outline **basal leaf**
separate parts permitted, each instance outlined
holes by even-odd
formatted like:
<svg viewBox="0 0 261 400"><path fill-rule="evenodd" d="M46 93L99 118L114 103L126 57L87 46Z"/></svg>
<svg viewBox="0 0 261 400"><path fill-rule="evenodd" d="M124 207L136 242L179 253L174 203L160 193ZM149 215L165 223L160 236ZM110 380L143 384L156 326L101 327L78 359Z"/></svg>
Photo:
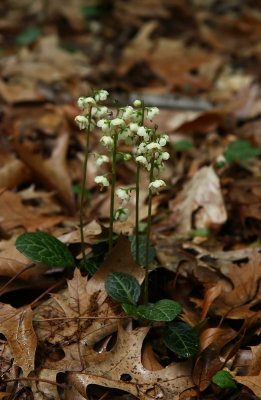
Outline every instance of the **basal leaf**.
<svg viewBox="0 0 261 400"><path fill-rule="evenodd" d="M193 356L198 350L198 337L196 331L188 325L182 322L177 323L169 324L164 328L163 338L164 342L169 349L174 352L178 355L183 358L187 358Z"/></svg>
<svg viewBox="0 0 261 400"><path fill-rule="evenodd" d="M35 41L39 38L41 34L41 30L36 26L31 26L25 30L16 37L16 40L17 44L22 45L29 45Z"/></svg>
<svg viewBox="0 0 261 400"><path fill-rule="evenodd" d="M181 311L181 306L177 303L174 301L166 299L164 299L152 304L148 304L147 306L143 305L138 306L136 314L140 317L148 320L155 321L169 321L167 322L173 321L176 317Z"/></svg>
<svg viewBox="0 0 261 400"><path fill-rule="evenodd" d="M139 238L139 264L143 266L145 265L146 261L146 244L147 240L146 236L142 235L140 235ZM129 238L131 242L131 251L134 259L136 259L136 237L134 236L132 236ZM149 263L153 262L153 261L155 257L155 250L152 244L153 243L150 243L149 248Z"/></svg>
<svg viewBox="0 0 261 400"><path fill-rule="evenodd" d="M236 161L243 161L257 156L261 154L261 148L255 147L253 147L251 143L249 141L245 140L237 140L233 142L232 142L225 151L224 154L226 161L230 163Z"/></svg>
<svg viewBox="0 0 261 400"><path fill-rule="evenodd" d="M140 293L140 286L137 280L133 276L126 273L120 272L114 272L109 274L105 282L105 288L107 292L113 299L123 303L131 304L135 305L139 299Z"/></svg>
<svg viewBox="0 0 261 400"><path fill-rule="evenodd" d="M227 371L218 371L212 378L212 382L218 386L223 389L236 388L237 388L237 384L236 383L233 379L232 375Z"/></svg>
<svg viewBox="0 0 261 400"><path fill-rule="evenodd" d="M73 267L75 266L74 258L68 249L67 246L60 241L56 238L46 233L42 232L32 232L30 233L25 233L19 236L16 241L16 248L24 255L34 261L50 266Z"/></svg>

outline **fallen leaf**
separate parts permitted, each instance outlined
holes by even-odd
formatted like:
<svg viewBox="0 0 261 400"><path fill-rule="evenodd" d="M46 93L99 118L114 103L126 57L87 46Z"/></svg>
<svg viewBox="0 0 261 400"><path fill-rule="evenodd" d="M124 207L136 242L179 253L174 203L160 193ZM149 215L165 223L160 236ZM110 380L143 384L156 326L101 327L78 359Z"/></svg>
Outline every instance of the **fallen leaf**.
<svg viewBox="0 0 261 400"><path fill-rule="evenodd" d="M25 376L28 376L30 372L34 370L35 353L37 344L37 340L32 323L32 311L30 307L25 307L20 309L16 309L7 304L0 303L0 332L6 337L14 358L15 364L21 368Z"/></svg>
<svg viewBox="0 0 261 400"><path fill-rule="evenodd" d="M177 198L170 202L169 207L172 212L172 219L177 226L176 231L181 234L186 234L193 229L202 228L216 228L221 226L227 219L227 215L220 186L219 180L213 168L211 167L202 167L184 187L181 193L178 194ZM193 213L195 213L195 226L193 226Z"/></svg>
<svg viewBox="0 0 261 400"><path fill-rule="evenodd" d="M141 358L141 350L144 339L148 332L149 328L139 328L134 330L128 331L119 326L118 331L117 341L113 349L106 353L100 355L91 350L88 358L92 359L92 363L81 374L77 373L69 373L69 382L84 396L89 385L95 384L110 388L117 388L128 392L142 400L154 398L163 398L167 400L172 400L179 399L179 395L185 390L193 386L193 383L190 377L191 369L190 362L173 363L162 369L155 371L149 371L142 365ZM124 381L124 375L129 376L129 382Z"/></svg>

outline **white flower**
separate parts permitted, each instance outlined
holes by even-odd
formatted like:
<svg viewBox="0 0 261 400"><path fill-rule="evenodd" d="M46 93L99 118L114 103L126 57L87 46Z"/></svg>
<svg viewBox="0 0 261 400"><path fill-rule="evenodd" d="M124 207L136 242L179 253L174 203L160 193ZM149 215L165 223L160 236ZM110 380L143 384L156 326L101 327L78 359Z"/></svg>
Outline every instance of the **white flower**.
<svg viewBox="0 0 261 400"><path fill-rule="evenodd" d="M97 126L102 129L102 131L107 133L110 129L110 120L104 119L102 119L97 122Z"/></svg>
<svg viewBox="0 0 261 400"><path fill-rule="evenodd" d="M144 126L140 126L137 131L138 136L143 137L147 135L147 132L145 127Z"/></svg>
<svg viewBox="0 0 261 400"><path fill-rule="evenodd" d="M119 118L116 118L111 120L111 125L116 126L121 126L125 125L125 123L123 119Z"/></svg>
<svg viewBox="0 0 261 400"><path fill-rule="evenodd" d="M146 153L146 150L147 144L143 142L141 143L140 143L137 149L137 154L142 154Z"/></svg>
<svg viewBox="0 0 261 400"><path fill-rule="evenodd" d="M77 102L78 107L83 110L90 106L95 105L96 105L96 104L95 100L91 97L79 97L78 101Z"/></svg>
<svg viewBox="0 0 261 400"><path fill-rule="evenodd" d="M82 115L78 115L75 117L75 121L77 125L78 125L80 130L86 129L87 128L89 123L89 119Z"/></svg>
<svg viewBox="0 0 261 400"><path fill-rule="evenodd" d="M158 142L162 147L166 145L166 144L169 140L169 139L168 135L161 135L158 140Z"/></svg>
<svg viewBox="0 0 261 400"><path fill-rule="evenodd" d="M99 166L101 166L103 163L108 162L109 162L109 157L105 155L99 155L96 160L96 164Z"/></svg>
<svg viewBox="0 0 261 400"><path fill-rule="evenodd" d="M99 118L101 118L105 116L108 112L108 108L106 106L102 106L98 108L97 111L96 116Z"/></svg>
<svg viewBox="0 0 261 400"><path fill-rule="evenodd" d="M170 158L170 154L167 152L163 152L160 157L162 160L168 160Z"/></svg>
<svg viewBox="0 0 261 400"><path fill-rule="evenodd" d="M156 107L149 107L151 108L146 108L147 113L147 117L150 121L151 120L153 119L155 115L159 114L159 109Z"/></svg>
<svg viewBox="0 0 261 400"><path fill-rule="evenodd" d="M105 187L109 186L109 182L107 178L105 176L101 175L102 176L96 176L94 180L95 182L96 183L100 185L101 187Z"/></svg>
<svg viewBox="0 0 261 400"><path fill-rule="evenodd" d="M147 159L143 156L139 156L137 157L136 158L136 162L141 163L139 164L147 165L148 163Z"/></svg>
<svg viewBox="0 0 261 400"><path fill-rule="evenodd" d="M136 133L138 131L139 127L140 126L136 123L132 122L129 124L129 128L132 132Z"/></svg>
<svg viewBox="0 0 261 400"><path fill-rule="evenodd" d="M120 208L116 210L114 215L114 219L117 220L121 221L122 222L127 220L129 214L129 210L126 208Z"/></svg>
<svg viewBox="0 0 261 400"><path fill-rule="evenodd" d="M157 143L156 142L152 142L146 145L146 149L149 151L159 150L159 151L161 150L161 146Z"/></svg>
<svg viewBox="0 0 261 400"><path fill-rule="evenodd" d="M141 100L135 100L133 103L134 106L136 107L140 107L142 103L141 104Z"/></svg>
<svg viewBox="0 0 261 400"><path fill-rule="evenodd" d="M120 111L119 115L120 115L122 119L126 120L127 119L132 115L133 111L133 107L131 106L127 106L120 109Z"/></svg>
<svg viewBox="0 0 261 400"><path fill-rule="evenodd" d="M102 136L100 140L100 143L106 147L110 150L113 146L113 142L114 143L112 138L109 136Z"/></svg>
<svg viewBox="0 0 261 400"><path fill-rule="evenodd" d="M98 102L99 101L105 101L107 98L109 94L106 90L100 89L102 90L95 91L94 99Z"/></svg>
<svg viewBox="0 0 261 400"><path fill-rule="evenodd" d="M121 140L125 140L130 137L132 136L132 131L131 133L130 129L126 128L122 130L120 134L120 138Z"/></svg>
<svg viewBox="0 0 261 400"><path fill-rule="evenodd" d="M130 199L130 194L128 190L129 189L124 189L120 188L116 190L116 194L118 197L120 199L124 201L129 201Z"/></svg>
<svg viewBox="0 0 261 400"><path fill-rule="evenodd" d="M149 184L149 189L153 192L157 192L158 190L159 189L166 186L165 182L163 180L159 179L154 181Z"/></svg>

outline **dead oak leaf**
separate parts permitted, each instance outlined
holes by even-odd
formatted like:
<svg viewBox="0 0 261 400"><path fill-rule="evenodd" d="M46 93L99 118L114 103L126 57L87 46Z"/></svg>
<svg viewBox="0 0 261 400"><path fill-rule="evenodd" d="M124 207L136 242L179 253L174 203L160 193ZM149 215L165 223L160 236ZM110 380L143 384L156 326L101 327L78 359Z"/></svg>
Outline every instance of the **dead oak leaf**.
<svg viewBox="0 0 261 400"><path fill-rule="evenodd" d="M30 372L34 370L35 353L37 344L37 340L32 323L32 311L30 307L24 307L17 310L8 304L0 303L0 332L6 337L14 358L15 364L21 367L25 376L28 376Z"/></svg>
<svg viewBox="0 0 261 400"><path fill-rule="evenodd" d="M136 265L131 254L130 243L127 238L121 237L116 245L94 276L88 280L87 277L82 277L79 271L75 270L73 279L68 282L68 288L61 292L53 294L51 298L39 306L34 312L34 318L36 322L35 329L40 340L64 346L76 340L82 344L90 346L117 330L117 318L121 317L121 308L109 298L105 290L104 283L107 277L110 272L125 272L131 274L142 284L144 276L144 271Z"/></svg>
<svg viewBox="0 0 261 400"><path fill-rule="evenodd" d="M76 373L69 373L69 381L86 399L86 391L89 385L95 384L111 388L117 388L126 391L142 400L162 398L166 400L172 400L179 399L179 395L185 390L194 386L191 377L191 362L185 362L173 364L155 371L149 371L143 365L141 360L142 346L149 329L146 327L128 331L119 326L117 341L114 347L108 352L104 354L99 354L92 350L87 358L93 360L82 374ZM124 375L129 376L129 382L124 381Z"/></svg>
<svg viewBox="0 0 261 400"><path fill-rule="evenodd" d="M239 266L232 264L229 266L224 266L221 271L230 281L233 287L229 289L224 281L224 288L220 293L220 294L213 303L212 310L219 315L224 315L230 318L248 318L256 314L256 311L250 309L255 305L259 303L261 299L261 289L260 285L261 273L260 268L261 258L261 254L252 249L252 254L249 258L249 261Z"/></svg>

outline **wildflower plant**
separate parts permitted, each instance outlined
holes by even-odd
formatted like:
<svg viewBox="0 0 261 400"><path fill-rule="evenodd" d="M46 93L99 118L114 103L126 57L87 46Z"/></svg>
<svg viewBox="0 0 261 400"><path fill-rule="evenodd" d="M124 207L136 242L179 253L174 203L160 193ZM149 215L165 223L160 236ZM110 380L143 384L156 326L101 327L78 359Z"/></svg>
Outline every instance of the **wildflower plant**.
<svg viewBox="0 0 261 400"><path fill-rule="evenodd" d="M89 147L90 135L93 130L99 128L101 132L100 143L105 149L105 154L94 153L95 161L98 166L108 163L109 168L105 174L96 176L94 180L101 190L110 188L109 252L113 245L113 224L115 220L124 221L128 218L129 212L127 205L134 191L136 196L136 205L135 252L137 264L143 264L145 271L143 301L140 305L141 289L139 282L131 275L121 272L110 273L105 282L105 288L110 297L121 303L123 310L134 318L152 321L165 321L166 325L163 331L163 340L167 347L182 357L186 357L194 355L198 348L197 334L192 328L182 322L174 322L181 310L180 305L173 300L163 299L155 303L149 303L148 288L148 282L150 255L151 248L150 241L152 218L152 197L166 187L166 183L160 177L160 173L169 157L169 153L164 149L168 141L168 135L158 133L157 126L153 126L153 117L159 113L158 107L145 107L142 100L135 100L132 106L119 107L114 116L103 103L107 98L108 94L107 90L95 90L90 97L80 97L77 103L81 113L75 117L75 121L79 128L85 132L86 142L80 201L80 218L81 248L84 265L86 261L84 238L84 197L89 157L91 153ZM69 251L67 246L54 237L43 232L31 232L20 235L16 242L16 246L19 251L33 260L52 266L66 266L73 269L76 265L75 259ZM146 236L139 236L139 210L140 172L142 168L148 173L148 212ZM136 164L136 178L134 187L116 187L117 160L128 161L132 158ZM133 151L123 152L119 150L121 142L130 147ZM140 238L143 248L145 239L145 256L140 257ZM115 195L120 199L121 206L115 210Z"/></svg>

